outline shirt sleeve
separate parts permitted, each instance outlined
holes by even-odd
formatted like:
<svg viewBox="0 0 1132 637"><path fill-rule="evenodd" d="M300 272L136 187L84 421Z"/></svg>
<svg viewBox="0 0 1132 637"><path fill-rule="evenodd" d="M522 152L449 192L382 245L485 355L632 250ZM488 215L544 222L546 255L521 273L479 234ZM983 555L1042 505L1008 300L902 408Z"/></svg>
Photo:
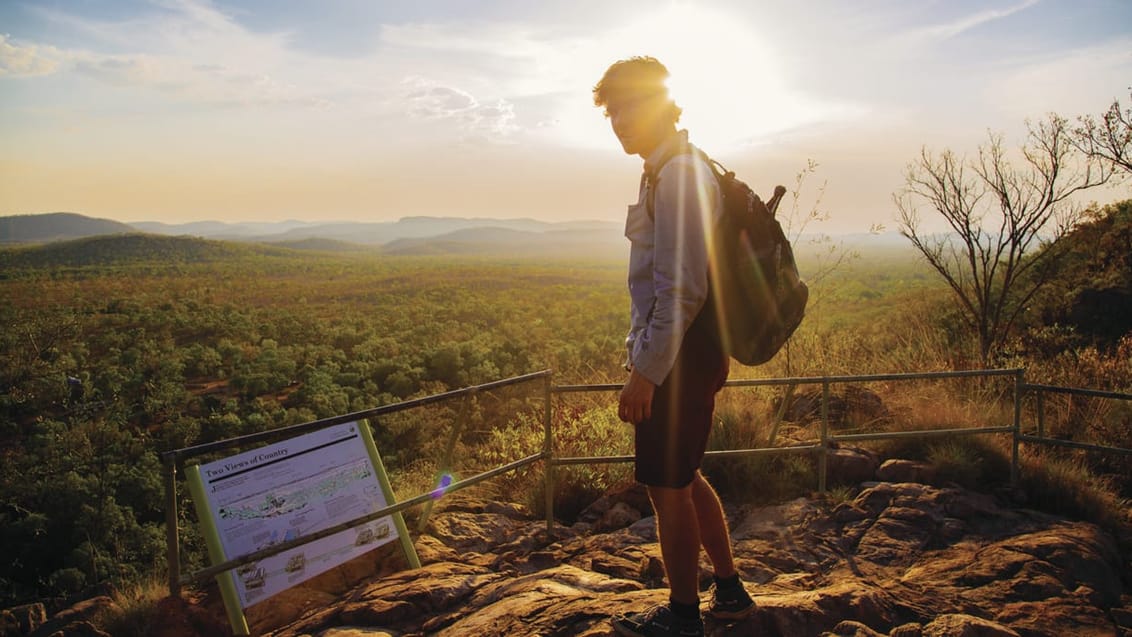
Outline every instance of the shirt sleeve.
<svg viewBox="0 0 1132 637"><path fill-rule="evenodd" d="M708 257L705 237L710 230L719 204L718 185L708 166L693 155L680 155L667 162L660 172L653 205L655 230L655 239L653 272L655 301L645 329L636 342L633 364L647 378L658 386L666 378L673 366L686 331L705 303L708 293Z"/></svg>

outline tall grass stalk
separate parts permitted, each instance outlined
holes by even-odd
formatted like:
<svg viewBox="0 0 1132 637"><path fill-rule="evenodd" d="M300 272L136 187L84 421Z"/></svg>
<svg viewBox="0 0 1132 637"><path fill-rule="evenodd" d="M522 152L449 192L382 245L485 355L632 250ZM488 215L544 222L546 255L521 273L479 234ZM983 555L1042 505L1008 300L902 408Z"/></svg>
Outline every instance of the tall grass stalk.
<svg viewBox="0 0 1132 637"><path fill-rule="evenodd" d="M158 602L168 595L167 583L162 574L154 573L143 581L114 591L110 596L114 603L96 622L103 630L116 637L144 637L150 634L155 625Z"/></svg>

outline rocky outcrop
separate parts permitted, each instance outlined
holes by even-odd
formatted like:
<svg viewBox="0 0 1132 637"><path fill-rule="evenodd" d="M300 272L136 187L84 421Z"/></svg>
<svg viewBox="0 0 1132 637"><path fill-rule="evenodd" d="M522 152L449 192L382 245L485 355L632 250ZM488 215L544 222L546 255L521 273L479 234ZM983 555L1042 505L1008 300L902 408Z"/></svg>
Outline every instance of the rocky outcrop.
<svg viewBox="0 0 1132 637"><path fill-rule="evenodd" d="M24 634L33 637L112 637L97 626L106 615L116 611L116 604L109 596L99 595L79 602L46 619L42 604L34 604L4 611L4 614L11 614L17 618L22 632L13 634Z"/></svg>
<svg viewBox="0 0 1132 637"><path fill-rule="evenodd" d="M745 620L727 623L707 620L708 636L929 637L1083 636L1132 637L1132 568L1112 537L1094 525L1009 506L989 495L913 482L863 482L842 502L800 499L773 507L728 507L737 567L757 602L757 610ZM246 613L255 633L279 637L613 636L608 619L613 614L666 602L664 573L648 498L640 488L629 488L603 497L582 513L572 527L558 525L551 531L521 507L457 493L438 501L426 532L414 538L423 568L408 571L392 544L251 607ZM151 633L154 637L215 636L229 632L217 597L196 592L161 601ZM110 600L97 598L48 619L36 605L4 611L5 634L104 635L90 622ZM892 477L924 477L920 466L894 464L876 471ZM701 583L706 591L712 574L706 560L701 563Z"/></svg>
<svg viewBox="0 0 1132 637"><path fill-rule="evenodd" d="M865 636L1132 636L1132 599L1120 578L1129 569L1111 537L1094 525L1000 505L992 496L914 483L873 482L863 484L853 499L838 504L800 499L778 506L729 510L738 567L759 605L752 617L730 624L708 621L708 635ZM439 505L428 532L415 541L425 566L372 578L334 602L312 589L293 589L290 596L265 601L257 611L259 618L287 619L288 625L259 628L278 637L367 635L460 637L485 635L610 636L609 615L667 600L654 523L638 492L601 500L572 527L556 527L552 533L520 508L453 495ZM705 590L711 578L706 560L700 570ZM302 596L321 601L303 606ZM306 607L300 615L286 609Z"/></svg>

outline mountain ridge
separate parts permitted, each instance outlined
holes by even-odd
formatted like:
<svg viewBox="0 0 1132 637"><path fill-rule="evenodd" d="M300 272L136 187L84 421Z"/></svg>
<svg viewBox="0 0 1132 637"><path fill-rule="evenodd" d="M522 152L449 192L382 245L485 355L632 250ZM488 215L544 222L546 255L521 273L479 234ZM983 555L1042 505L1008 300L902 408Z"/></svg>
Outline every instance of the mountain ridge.
<svg viewBox="0 0 1132 637"><path fill-rule="evenodd" d="M139 222L128 224L89 217L75 213L50 213L37 215L19 215L0 218L0 244L13 245L50 242L113 234L145 233L160 236L191 236L207 239L278 244L300 242L316 239L345 242L355 245L380 246L404 239L425 239L442 236L445 241L461 240L458 232L476 229L493 228L534 234L563 231L598 231L620 235L620 227L617 223L594 220L576 220L561 222L548 222L529 218L503 219L484 217L451 217L421 216L405 217L396 221L311 223L296 220L262 223L231 223L219 221L205 221L182 224L168 224L160 222ZM476 240L482 242L484 238L477 235Z"/></svg>
<svg viewBox="0 0 1132 637"><path fill-rule="evenodd" d="M559 243L578 243L577 248L583 248L587 242L624 248L623 226L620 222L588 219L551 222L528 218L409 216L394 221L313 223L293 219L277 222L241 222L205 221L176 224L157 222L137 222L128 224L71 213L49 213L41 215L19 215L0 218L0 245L43 243L111 234L144 233L160 236L188 236L217 240L262 243L308 249L350 250L371 247L388 254L477 254L516 250L530 252L537 243L555 249ZM907 240L895 232L877 233L861 232L829 236L818 234L792 237L797 244L840 242L844 247L908 247ZM484 234L490 230L497 232L497 237Z"/></svg>
<svg viewBox="0 0 1132 637"><path fill-rule="evenodd" d="M0 216L0 244L42 243L111 234L121 234L137 232L135 228L127 224L111 220L91 217L71 212L54 212L41 214Z"/></svg>
<svg viewBox="0 0 1132 637"><path fill-rule="evenodd" d="M301 254L299 249L255 243L244 244L185 236L169 237L134 232L132 233L98 235L40 244L31 244L0 248L0 267L6 270L24 268L105 266L138 263L197 263L229 259L245 256L279 256Z"/></svg>

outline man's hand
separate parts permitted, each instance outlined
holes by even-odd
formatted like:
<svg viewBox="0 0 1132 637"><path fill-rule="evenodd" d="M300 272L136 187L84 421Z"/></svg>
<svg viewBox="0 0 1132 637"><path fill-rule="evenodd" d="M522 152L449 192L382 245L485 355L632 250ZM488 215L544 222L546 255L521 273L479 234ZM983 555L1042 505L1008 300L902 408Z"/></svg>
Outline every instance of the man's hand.
<svg viewBox="0 0 1132 637"><path fill-rule="evenodd" d="M634 424L642 422L651 416L651 406L656 386L647 378L634 369L633 369L621 393L618 414L621 421Z"/></svg>

